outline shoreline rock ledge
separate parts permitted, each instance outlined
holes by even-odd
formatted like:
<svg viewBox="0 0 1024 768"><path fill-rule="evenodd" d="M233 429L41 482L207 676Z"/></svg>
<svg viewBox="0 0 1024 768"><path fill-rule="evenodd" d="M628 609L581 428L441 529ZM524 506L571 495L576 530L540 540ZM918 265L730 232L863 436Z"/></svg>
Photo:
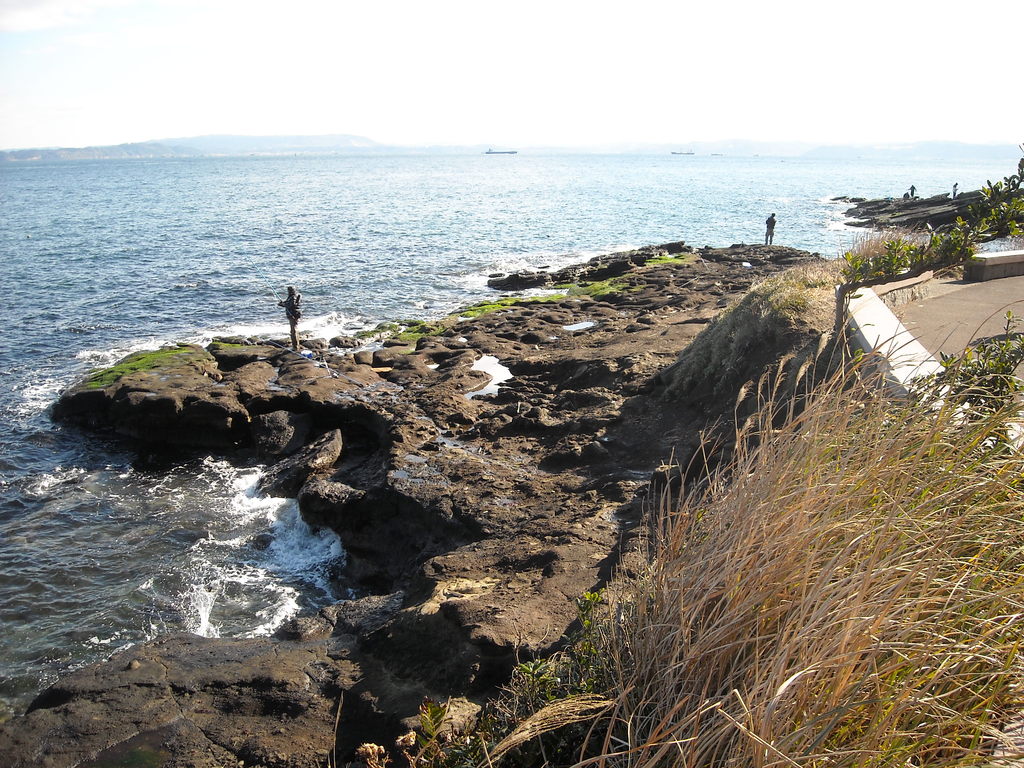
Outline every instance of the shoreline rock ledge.
<svg viewBox="0 0 1024 768"><path fill-rule="evenodd" d="M867 199L842 197L835 200L854 203L853 207L846 211L845 215L854 220L847 222L851 226L868 227L880 229L900 228L910 230L920 230L929 227L936 230L951 226L960 217L967 218L969 207L980 202L983 196L980 190L961 193L953 198L947 193L928 197Z"/></svg>
<svg viewBox="0 0 1024 768"><path fill-rule="evenodd" d="M798 321L759 339L753 330L726 384L685 393L670 375L681 353L726 308L743 301L753 283L788 266L817 260L817 255L777 246L742 245L695 251L680 243L621 254L573 269L570 295L528 298L471 318L453 316L426 335L400 334L376 353L327 350L314 360L257 340L234 339L139 354L92 376L62 395L52 415L71 427L110 431L158 450L197 450L269 463L263 493L296 497L306 522L337 531L349 556L338 577L356 597L291 620L273 638L215 639L175 634L120 652L107 661L74 671L38 695L25 714L0 725L0 750L9 766L100 766L146 758L154 766L258 765L295 768L319 766L332 749L343 760L363 741L389 745L413 724L423 697L452 701L455 714L467 718L507 680L514 663L553 652L575 618L574 598L605 583L637 540L652 478L670 455L685 468L697 451L701 431L716 424L727 435L738 389L796 349L820 349L820 333ZM477 362L493 355L513 376L492 394L472 395L491 380ZM519 274L508 284L523 285L538 278Z"/></svg>

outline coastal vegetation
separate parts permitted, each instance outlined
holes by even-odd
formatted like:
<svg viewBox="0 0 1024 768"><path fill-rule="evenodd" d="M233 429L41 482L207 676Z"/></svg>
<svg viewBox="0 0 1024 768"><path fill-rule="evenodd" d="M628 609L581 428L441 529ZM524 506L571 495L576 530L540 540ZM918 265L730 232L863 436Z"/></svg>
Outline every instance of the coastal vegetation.
<svg viewBox="0 0 1024 768"><path fill-rule="evenodd" d="M1017 410L1011 402L968 422L956 397L894 404L853 371L845 371L806 397L803 409L779 430L773 426L771 408L738 437L736 459L675 505L665 501L655 519L650 572L627 582L602 635L617 672L616 702L605 751L630 756L631 765L656 765L668 756L675 765L964 765L985 760L1000 739L1000 731L1023 707L1019 617L1024 609L1020 555L1024 537L1024 456L1002 449L1001 435Z"/></svg>
<svg viewBox="0 0 1024 768"><path fill-rule="evenodd" d="M707 398L744 398L750 391L745 383L758 379L767 364L771 351L783 348L790 351L779 364L776 373L788 382L785 389L790 393L826 352L829 338L818 329L827 328L834 309L833 290L839 270L835 262L821 261L791 269L768 278L755 285L741 301L724 312L682 352L678 361L658 376L667 383L667 393L675 400L701 400Z"/></svg>
<svg viewBox="0 0 1024 768"><path fill-rule="evenodd" d="M1018 163L1017 172L997 182L989 182L982 188L980 202L969 207L967 218L958 217L951 227L944 231L933 232L927 237L908 236L900 233L890 233L882 238L880 249L874 240L868 240L867 247L854 249L844 254L843 278L849 290L902 276L910 277L928 270L959 265L975 254L979 243L989 239L1021 236L1024 232L1024 196L1020 187L1024 179L1024 156Z"/></svg>

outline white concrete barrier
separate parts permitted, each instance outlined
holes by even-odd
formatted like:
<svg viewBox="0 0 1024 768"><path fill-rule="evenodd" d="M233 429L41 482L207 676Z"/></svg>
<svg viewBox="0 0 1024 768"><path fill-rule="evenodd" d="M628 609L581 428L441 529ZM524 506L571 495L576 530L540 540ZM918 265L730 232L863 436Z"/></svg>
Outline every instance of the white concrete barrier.
<svg viewBox="0 0 1024 768"><path fill-rule="evenodd" d="M941 365L913 335L904 326L871 288L861 288L855 292L849 303L849 320L853 343L866 354L874 354L883 368L882 372L889 383L899 393L906 395L915 379L942 371Z"/></svg>
<svg viewBox="0 0 1024 768"><path fill-rule="evenodd" d="M985 281L998 278L1024 275L1024 250L1014 250L977 254L966 262L964 276L967 281L976 282Z"/></svg>

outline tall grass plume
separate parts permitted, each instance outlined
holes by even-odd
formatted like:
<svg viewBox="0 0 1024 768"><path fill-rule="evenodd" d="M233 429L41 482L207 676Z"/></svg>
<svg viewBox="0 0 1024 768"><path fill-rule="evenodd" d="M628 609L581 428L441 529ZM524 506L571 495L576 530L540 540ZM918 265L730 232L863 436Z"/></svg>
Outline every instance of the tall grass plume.
<svg viewBox="0 0 1024 768"><path fill-rule="evenodd" d="M735 462L674 506L660 509L649 570L621 590L605 633L606 653L619 675L614 721L597 764L638 766L934 766L991 764L993 751L1020 752L1002 729L1024 711L1024 621L1024 460L1019 452L991 448L1008 415L1000 411L967 423L954 408L890 403L846 373L816 390L787 424L776 429L770 412L741 433Z"/></svg>

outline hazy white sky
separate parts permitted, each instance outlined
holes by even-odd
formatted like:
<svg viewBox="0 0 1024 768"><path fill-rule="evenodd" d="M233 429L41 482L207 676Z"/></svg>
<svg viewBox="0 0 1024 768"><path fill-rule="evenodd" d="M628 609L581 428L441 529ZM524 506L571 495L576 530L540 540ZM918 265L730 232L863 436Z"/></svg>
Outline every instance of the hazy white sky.
<svg viewBox="0 0 1024 768"><path fill-rule="evenodd" d="M786 0L768 1L520 0L513 2L434 0L0 0L0 148L102 144L218 133L257 135L351 133L394 144L588 145L615 142L674 143L719 139L856 143L941 139L1016 144L1024 140L1024 100L1020 96L1019 30L1024 17L1021 0L992 0L967 6L920 0Z"/></svg>

